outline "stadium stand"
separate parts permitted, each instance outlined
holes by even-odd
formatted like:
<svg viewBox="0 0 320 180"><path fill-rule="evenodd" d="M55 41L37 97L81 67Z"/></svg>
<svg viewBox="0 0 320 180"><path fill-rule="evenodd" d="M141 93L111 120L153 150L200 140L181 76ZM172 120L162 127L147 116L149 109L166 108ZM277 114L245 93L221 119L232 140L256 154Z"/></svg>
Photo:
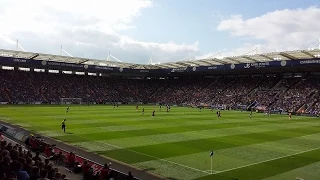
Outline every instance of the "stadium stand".
<svg viewBox="0 0 320 180"><path fill-rule="evenodd" d="M319 110L318 104L319 98L318 94L319 84L315 77L297 78L272 77L256 78L249 76L238 77L192 78L171 80L153 79L122 79L106 77L100 77L43 73L17 71L1 70L0 75L5 78L1 78L1 102L7 101L12 104L18 104L25 103L32 104L36 103L59 104L62 98L82 98L82 102L98 104L121 102L122 103L152 103L173 104L194 106L205 105L209 106L235 108L241 106L246 108L260 106L277 111L316 114Z"/></svg>
<svg viewBox="0 0 320 180"><path fill-rule="evenodd" d="M114 62L102 62L97 60L59 56L45 54L0 50L0 104L61 104L61 98L81 99L82 103L94 104L135 103L169 104L185 106L203 106L224 109L235 109L265 111L271 111L275 113L289 113L317 116L320 114L319 78L320 50L273 53L248 56L231 57L222 59L204 59L196 61L191 61L150 65ZM108 179L113 178L115 173L118 179L134 179L114 169L111 170L108 164L104 165L92 161L96 156L83 152L83 155L73 154L72 148L64 144L53 147L55 153L51 155L46 144L38 147L37 143L30 143L28 147L36 151L41 151L48 157L52 158L52 162L66 164L69 169L76 173L78 166L82 167L84 179L94 179L89 170L96 163L101 174L109 174ZM0 180L2 175L15 176L10 172L15 171L28 176L21 169L21 163L27 165L22 167L30 176L46 175L44 165L38 162L34 164L38 166L32 170L29 166L30 160L24 153L19 152L19 146L8 145L4 140L1 145L0 162L5 172L0 174ZM53 179L53 168L49 167L50 179ZM21 71L25 67L29 67L31 71ZM86 75L76 75L77 70ZM58 179L62 179L60 174L55 172ZM54 70L58 73L49 73L49 70ZM72 71L70 75L63 72L64 71ZM38 67L42 72L34 72ZM88 76L91 71L96 76ZM302 76L294 76L297 71ZM50 139L46 139L49 143L54 144ZM5 70L8 65L10 70Z"/></svg>
<svg viewBox="0 0 320 180"><path fill-rule="evenodd" d="M5 123L1 123L0 126L0 167L0 177L4 176L8 179L23 179L19 175L17 168L18 161L22 163L22 171L26 171L25 176L29 176L32 179L39 179L43 171L47 172L47 179L64 180L70 179L75 180L79 179L88 180L109 180L113 179L126 180L138 180L138 178L133 177L130 170L128 174L120 172L112 168L113 164L110 162L103 165L89 159L101 160L100 156L90 154L90 153L48 138L30 134L26 131L18 127L13 128ZM89 156L90 159L85 158L74 152L76 150L80 153ZM160 179L153 176L147 177L144 179Z"/></svg>
<svg viewBox="0 0 320 180"><path fill-rule="evenodd" d="M81 176L75 174L68 171L63 167L56 164L51 161L51 162L43 156L33 152L29 150L21 144L6 137L4 137L0 132L0 136L2 137L0 145L0 179L12 179L10 180L19 179L17 180L24 179L37 179L41 178L54 179L66 180L71 179L82 179Z"/></svg>

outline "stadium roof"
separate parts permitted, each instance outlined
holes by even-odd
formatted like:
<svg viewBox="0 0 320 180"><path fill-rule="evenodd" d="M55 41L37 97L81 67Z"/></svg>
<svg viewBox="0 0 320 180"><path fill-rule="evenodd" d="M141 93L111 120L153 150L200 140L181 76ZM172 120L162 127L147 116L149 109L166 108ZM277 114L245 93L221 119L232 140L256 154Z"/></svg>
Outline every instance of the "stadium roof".
<svg viewBox="0 0 320 180"><path fill-rule="evenodd" d="M167 63L149 65L143 64L139 64L120 62L101 60L84 58L65 56L39 53L19 51L8 50L0 49L0 57L9 57L29 59L44 61L42 60L68 63L83 64L97 65L101 66L116 67L136 69L156 69L179 68L184 68L192 66L211 66L225 64L252 63L272 61L293 60L310 59L320 58L320 49L306 50L289 51L283 52L277 52L261 54L247 55L239 56L235 56L220 58L212 58L196 60L186 61L171 62Z"/></svg>

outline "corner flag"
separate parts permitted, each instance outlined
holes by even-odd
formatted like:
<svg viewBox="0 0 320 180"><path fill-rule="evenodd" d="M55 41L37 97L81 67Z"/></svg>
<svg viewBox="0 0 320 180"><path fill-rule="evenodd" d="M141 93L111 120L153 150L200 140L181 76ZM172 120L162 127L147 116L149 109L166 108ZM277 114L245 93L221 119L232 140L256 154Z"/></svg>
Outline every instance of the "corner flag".
<svg viewBox="0 0 320 180"><path fill-rule="evenodd" d="M211 158L214 154L213 149L210 154L210 156Z"/></svg>
<svg viewBox="0 0 320 180"><path fill-rule="evenodd" d="M210 154L211 162L211 175L213 172L212 168L213 164L212 166L212 161L214 153L213 150L212 150Z"/></svg>

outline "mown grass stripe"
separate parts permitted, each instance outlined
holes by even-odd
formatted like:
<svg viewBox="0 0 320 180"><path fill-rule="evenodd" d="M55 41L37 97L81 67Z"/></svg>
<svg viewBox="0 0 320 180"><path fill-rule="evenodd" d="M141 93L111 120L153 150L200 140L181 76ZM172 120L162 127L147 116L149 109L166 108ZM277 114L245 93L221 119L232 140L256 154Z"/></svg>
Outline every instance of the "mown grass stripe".
<svg viewBox="0 0 320 180"><path fill-rule="evenodd" d="M246 122L228 123L218 124L210 125L212 124L200 125L192 125L172 127L161 128L147 129L130 130L124 131L101 132L97 132L92 128L86 129L82 129L82 132L75 132L75 134L69 135L65 135L61 136L61 134L55 138L62 139L68 141L69 139L73 139L75 135L81 134L81 136L85 136L87 139L74 139L72 142L84 142L89 141L88 139L100 140L116 139L121 138L137 137L142 136L158 135L165 134L180 133L196 131L205 130L221 129L228 128L235 128L240 126L243 127L255 126L267 124L284 124L283 122L279 122L260 121L256 122ZM291 121L291 122L287 124L293 124L298 122ZM86 133L89 131L91 133ZM142 127L140 128L144 128L146 127ZM81 131L81 129L78 130Z"/></svg>
<svg viewBox="0 0 320 180"><path fill-rule="evenodd" d="M257 133L272 131L277 130L292 129L296 128L309 127L313 125L317 125L317 123L295 123L290 125L279 125L275 124L271 125L263 125L255 126L241 127L218 129L202 130L179 133L166 134L154 135L135 137L124 138L118 139L114 139L98 141L99 143L103 143L112 144L125 148L129 148L143 146L153 145L166 143L170 143L184 141L196 140L210 138L219 137L232 136L244 134ZM71 139L70 140L75 142L75 138L83 139L86 141L90 140L89 144L91 142L95 139L89 139L84 136L78 135ZM84 145L86 144L86 142L75 143L75 144ZM95 151L94 149L90 149L88 150ZM64 140L66 139L61 139Z"/></svg>
<svg viewBox="0 0 320 180"><path fill-rule="evenodd" d="M320 161L305 166L281 173L275 175L270 177L265 178L262 180L293 180L297 178L300 178L306 180L318 180L319 178Z"/></svg>
<svg viewBox="0 0 320 180"><path fill-rule="evenodd" d="M233 169L229 169L221 172L216 172L215 174L199 178L198 180L216 179L214 180L233 180L237 179L252 180L257 180L266 178L274 175L292 170L298 168L309 165L316 162L320 161L320 147L306 151L300 152L285 156L273 159L263 162L245 166L243 167L238 167Z"/></svg>
<svg viewBox="0 0 320 180"><path fill-rule="evenodd" d="M153 158L147 156L139 155L133 152L137 152L164 159L162 158L166 158L197 153L214 149L212 150L231 148L253 144L263 143L265 142L281 140L312 134L320 133L320 127L308 127L306 128L300 128L281 130L264 132L262 133L254 133L223 137L202 139L198 140L184 141L172 143L167 143L147 146L143 146L125 149L119 149L103 152L99 152L100 154L105 155L112 158L119 159L128 163L136 163L140 162L153 160ZM228 141L228 139L233 139L239 141ZM129 158L131 157L140 157L138 158Z"/></svg>
<svg viewBox="0 0 320 180"><path fill-rule="evenodd" d="M136 166L140 165L147 169L154 168L156 173L178 179L193 179L201 176L202 170L207 170L206 167L195 165L186 160L193 158L195 162L202 156L208 158L208 152L212 149L221 154L215 158L221 158L219 162L225 160L234 165L229 166L225 164L216 167L219 171L244 165L293 153L299 150L307 150L317 147L319 130L314 126L318 125L317 118L294 116L292 121L288 121L287 116L273 115L269 118L262 114L254 113L251 120L248 112L228 111L222 111L222 119L217 121L216 114L206 110L198 113L198 109L178 107L173 107L170 113L158 112L158 106L140 106L140 108L145 107L146 113L142 116L140 111L136 112L134 106L121 106L115 109L111 106L71 106L69 113L65 113L66 106L0 106L0 117L4 117L8 122L12 122L37 132L41 131L50 136L60 136L61 140L89 148L99 150L103 154L116 153L111 157L131 163ZM67 116L68 121L67 128L70 134L64 137L60 126L61 120ZM156 109L156 117L152 119L151 114L152 109ZM170 173L164 173L166 166L171 167ZM182 164L174 171L175 163ZM183 167L186 166L201 170L197 171ZM315 135L308 138L301 138L308 135ZM238 123L240 127L232 126ZM291 164L281 164L286 167ZM184 169L189 172L179 172Z"/></svg>
<svg viewBox="0 0 320 180"><path fill-rule="evenodd" d="M308 135L296 138L292 138L287 140L273 141L278 146L268 146L269 142L265 143L243 146L218 150L215 150L215 154L213 158L214 170L217 171L223 171L227 169L231 169L265 161L293 154L293 153L305 151L316 148L320 146L320 140L319 142L320 133L315 135ZM164 174L167 177L171 177L175 179L192 179L204 176L204 174L200 174L197 172L184 168L170 165L169 163L164 163L158 160L153 160L132 164L139 167L144 168L149 167L151 172ZM173 162L182 163L188 166L196 168L202 170L207 170L210 169L210 157L208 157L208 152L201 152L199 153L186 155L173 157L165 159ZM295 149L291 149L283 148L282 142L287 141L286 144L291 143L296 147L304 146L307 145L307 147L303 147ZM296 140L304 138L305 142ZM182 173L173 173L174 171L178 171ZM318 140L314 139L318 137Z"/></svg>

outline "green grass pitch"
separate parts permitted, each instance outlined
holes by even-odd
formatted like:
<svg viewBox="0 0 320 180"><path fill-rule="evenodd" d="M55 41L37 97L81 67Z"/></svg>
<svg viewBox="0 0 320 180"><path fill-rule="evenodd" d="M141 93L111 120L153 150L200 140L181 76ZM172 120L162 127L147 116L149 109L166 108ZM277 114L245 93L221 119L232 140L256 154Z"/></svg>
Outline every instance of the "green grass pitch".
<svg viewBox="0 0 320 180"><path fill-rule="evenodd" d="M166 114L164 106L160 112L157 106L139 106L139 111L133 106L126 106L122 105L114 109L111 105L101 106L96 105L92 106L70 106L70 111L66 114L66 106L0 106L0 118L6 121L40 133L102 155L112 158L170 179L229 180L233 179L248 180L291 180L299 177L309 180L319 180L320 174L320 122L318 118L295 116L289 121L287 115L272 115L270 118L260 113L254 113L251 120L248 112L232 111L222 111L222 118L218 120L215 113L205 108L202 112L195 108L172 107L170 112ZM61 129L61 121L67 117L67 133L63 133ZM212 173L211 171L210 150L214 150ZM151 118L152 110L156 109L156 116ZM141 114L142 107L146 108L145 113Z"/></svg>

